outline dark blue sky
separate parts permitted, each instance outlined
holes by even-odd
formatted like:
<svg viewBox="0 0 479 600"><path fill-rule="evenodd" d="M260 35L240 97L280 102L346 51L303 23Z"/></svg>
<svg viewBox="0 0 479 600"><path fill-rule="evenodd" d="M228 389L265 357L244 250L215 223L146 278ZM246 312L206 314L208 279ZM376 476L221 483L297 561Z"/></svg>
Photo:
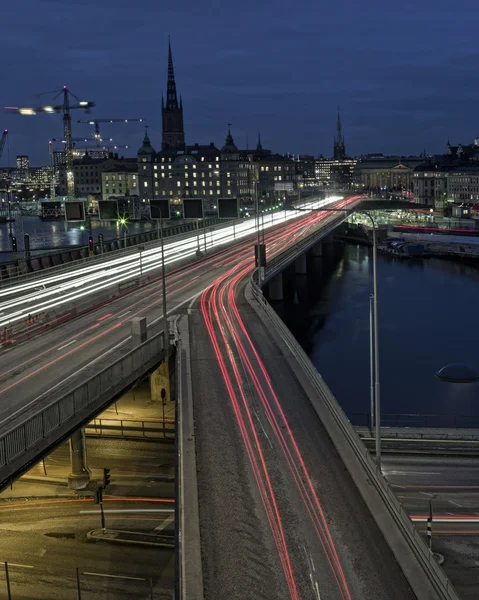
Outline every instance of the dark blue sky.
<svg viewBox="0 0 479 600"><path fill-rule="evenodd" d="M477 30L479 3L475 0L431 0L392 2L373 0L296 0L244 0L240 2L176 0L171 2L118 0L25 0L2 4L2 81L0 89L0 105L35 105L35 94L69 86L80 98L97 102L92 117L147 117L152 144L159 148L161 139L161 94L166 85L167 35L171 35L178 91L183 95L186 141L222 144L230 121L237 145L255 144L257 131L260 127L264 146L280 152L331 154L337 105L340 105L348 153L353 155L367 152L410 153L443 151L446 141L468 143L479 134L477 107L479 91ZM0 127L10 129L10 163L18 152L29 154L34 164L47 163L48 138L62 136L62 121L58 115L41 114L30 118L4 114ZM141 124L104 127L103 133L131 146L130 156L142 142ZM88 134L88 126L75 123L83 114L74 112L74 136ZM39 103L48 103L48 94Z"/></svg>

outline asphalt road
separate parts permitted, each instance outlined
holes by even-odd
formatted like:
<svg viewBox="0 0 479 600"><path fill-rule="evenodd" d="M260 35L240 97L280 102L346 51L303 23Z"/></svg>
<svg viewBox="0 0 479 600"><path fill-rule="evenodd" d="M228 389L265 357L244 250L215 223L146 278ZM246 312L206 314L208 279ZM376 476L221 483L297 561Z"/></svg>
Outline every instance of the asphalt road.
<svg viewBox="0 0 479 600"><path fill-rule="evenodd" d="M111 482L107 489L106 495L119 497L128 496L137 496L157 498L174 498L174 475L175 453L174 444L158 441L129 441L106 438L87 438L86 442L88 465L92 473L92 479L102 480L104 468L110 468ZM70 455L68 443L64 443L53 451L45 460L32 467L27 473L1 494L0 499L57 495L73 495L65 485L70 471ZM60 480L56 486L55 480Z"/></svg>
<svg viewBox="0 0 479 600"><path fill-rule="evenodd" d="M92 501L51 499L42 501L0 503L0 562L7 561L10 565L10 581L13 600L78 600L76 570L79 569L82 599L150 598L149 583L151 577L155 599L166 598L171 599L174 582L174 567L173 550L166 548L157 548L93 542L87 539L87 532L100 527L98 508ZM105 501L106 528L156 533L160 527L164 532L171 528L170 510L172 505L156 502L130 501ZM6 598L6 585L4 571L0 576L0 597Z"/></svg>
<svg viewBox="0 0 479 600"><path fill-rule="evenodd" d="M419 531L426 537L426 522L432 501L433 515L433 550L442 554L445 560L443 567L463 600L476 600L479 596L479 579L476 574L479 563L479 457L408 455L394 455L383 455L383 471L404 507L415 523Z"/></svg>
<svg viewBox="0 0 479 600"><path fill-rule="evenodd" d="M260 320L243 298L244 276L249 270L246 264L230 272L195 303L191 316L192 367L203 563L206 597L230 600L284 598L320 599L371 598L378 600L407 600L415 597L326 433L290 368Z"/></svg>
<svg viewBox="0 0 479 600"><path fill-rule="evenodd" d="M52 400L54 394L60 394L62 390L69 389L84 378L86 369L96 369L117 358L130 342L131 319L136 316L146 316L150 335L162 330L162 316L161 281L157 281L93 311L50 330L15 347L1 350L0 387L0 420L12 422L12 418L25 414L25 409ZM237 246L192 265L185 270L167 277L168 313L178 312L209 284L211 280L235 262L242 253L251 253L251 242L242 242Z"/></svg>

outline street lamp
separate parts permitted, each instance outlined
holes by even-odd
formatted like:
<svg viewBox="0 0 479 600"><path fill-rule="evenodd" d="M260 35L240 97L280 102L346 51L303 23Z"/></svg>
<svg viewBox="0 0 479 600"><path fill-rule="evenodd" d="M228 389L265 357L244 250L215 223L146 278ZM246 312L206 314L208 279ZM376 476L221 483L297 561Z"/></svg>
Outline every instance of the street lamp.
<svg viewBox="0 0 479 600"><path fill-rule="evenodd" d="M436 376L440 381L452 383L457 383L461 384L466 383L474 383L479 381L479 373L472 367L464 363L452 363L445 366L436 372Z"/></svg>

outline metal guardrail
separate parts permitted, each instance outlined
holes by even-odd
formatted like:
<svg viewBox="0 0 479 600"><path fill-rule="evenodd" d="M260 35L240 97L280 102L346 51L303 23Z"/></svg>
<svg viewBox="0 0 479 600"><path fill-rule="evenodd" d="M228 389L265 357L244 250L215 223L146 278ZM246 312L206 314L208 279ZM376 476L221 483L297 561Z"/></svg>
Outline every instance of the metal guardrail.
<svg viewBox="0 0 479 600"><path fill-rule="evenodd" d="M421 536L400 503L389 484L379 471L368 450L358 436L346 415L307 355L281 319L265 299L260 288L257 284L257 269L251 277L251 288L253 296L273 323L289 350L304 370L321 400L343 434L350 447L354 452L369 480L374 486L400 530L412 552L436 591L438 599L447 600L461 600L448 578L428 549Z"/></svg>
<svg viewBox="0 0 479 600"><path fill-rule="evenodd" d="M142 375L166 357L163 342L163 331L135 348L70 391L26 418L0 435L0 490L10 478L38 455L74 429L97 410L110 401L125 388L133 383Z"/></svg>

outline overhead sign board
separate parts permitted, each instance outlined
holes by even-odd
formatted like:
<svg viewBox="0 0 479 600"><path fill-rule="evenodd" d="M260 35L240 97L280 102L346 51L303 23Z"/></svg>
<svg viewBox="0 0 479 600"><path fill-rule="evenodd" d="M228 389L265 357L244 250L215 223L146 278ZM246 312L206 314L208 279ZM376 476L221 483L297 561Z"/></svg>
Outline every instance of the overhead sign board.
<svg viewBox="0 0 479 600"><path fill-rule="evenodd" d="M275 182L274 187L275 191L293 191L294 187L293 182Z"/></svg>
<svg viewBox="0 0 479 600"><path fill-rule="evenodd" d="M218 198L218 218L230 218L234 219L239 217L239 203L237 197L227 197L223 198Z"/></svg>
<svg viewBox="0 0 479 600"><path fill-rule="evenodd" d="M117 221L119 218L118 200L105 200L98 202L99 206L99 220L112 221Z"/></svg>
<svg viewBox="0 0 479 600"><path fill-rule="evenodd" d="M86 209L84 201L66 201L64 206L65 210L65 221L70 222L81 222L85 221L86 217Z"/></svg>
<svg viewBox="0 0 479 600"><path fill-rule="evenodd" d="M154 199L150 200L150 207L151 219L163 219L165 220L170 219L170 198L161 198L159 199Z"/></svg>
<svg viewBox="0 0 479 600"><path fill-rule="evenodd" d="M203 219L203 198L186 198L183 200L184 216L185 219Z"/></svg>

